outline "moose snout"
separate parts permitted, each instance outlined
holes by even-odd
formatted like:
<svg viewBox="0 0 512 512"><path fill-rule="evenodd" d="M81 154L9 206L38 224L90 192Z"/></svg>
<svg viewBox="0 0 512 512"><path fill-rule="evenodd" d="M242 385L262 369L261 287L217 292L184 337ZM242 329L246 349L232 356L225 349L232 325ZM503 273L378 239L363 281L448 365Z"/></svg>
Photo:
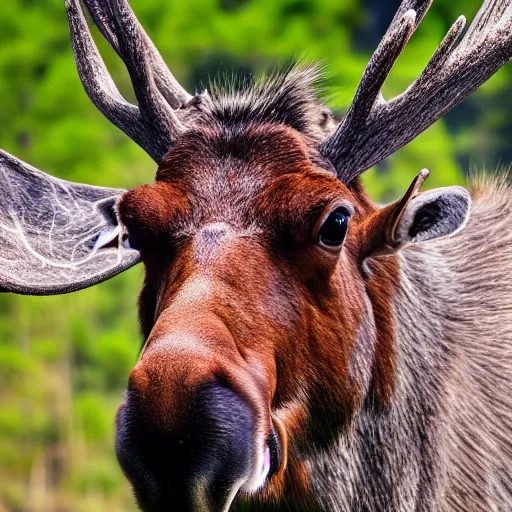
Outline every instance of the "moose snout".
<svg viewBox="0 0 512 512"><path fill-rule="evenodd" d="M271 469L270 451L265 435L261 435L263 421L253 394L231 380L215 358L204 354L192 356L187 350L170 349L168 345L165 350L157 350L143 358L131 373L128 387L117 417L116 451L121 467L132 484L140 507L145 511L220 512L227 511L239 491L253 490L262 485ZM247 384L248 377L240 379Z"/></svg>

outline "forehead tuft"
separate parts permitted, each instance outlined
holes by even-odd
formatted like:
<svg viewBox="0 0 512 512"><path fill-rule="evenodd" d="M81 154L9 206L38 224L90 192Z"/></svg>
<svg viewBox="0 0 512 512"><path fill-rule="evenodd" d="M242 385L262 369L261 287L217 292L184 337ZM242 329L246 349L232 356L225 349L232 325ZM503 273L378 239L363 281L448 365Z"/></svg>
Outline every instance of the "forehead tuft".
<svg viewBox="0 0 512 512"><path fill-rule="evenodd" d="M295 68L287 74L275 75L260 83L244 86L236 91L231 87L214 86L208 99L198 105L194 120L188 131L178 138L164 158L157 172L156 180L179 186L191 200L194 212L203 211L200 222L233 220L247 209L252 199L269 187L281 176L291 174L304 175L321 169L331 170L330 164L321 157L317 149L319 144L324 108L316 99L315 84L318 78L318 68Z"/></svg>
<svg viewBox="0 0 512 512"><path fill-rule="evenodd" d="M212 84L210 100L204 108L202 121L209 126L213 124L235 130L253 123L265 123L285 125L302 133L312 135L325 118L327 111L317 99L317 92L321 74L318 66L294 67L289 72L271 75L256 83L252 83L248 80L239 84L231 82Z"/></svg>

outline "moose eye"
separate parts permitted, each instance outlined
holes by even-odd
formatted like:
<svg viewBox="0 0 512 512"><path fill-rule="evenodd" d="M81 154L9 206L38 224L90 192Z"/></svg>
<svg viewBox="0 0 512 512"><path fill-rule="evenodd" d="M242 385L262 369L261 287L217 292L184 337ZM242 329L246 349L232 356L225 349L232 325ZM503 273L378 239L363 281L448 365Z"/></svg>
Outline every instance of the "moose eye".
<svg viewBox="0 0 512 512"><path fill-rule="evenodd" d="M324 221L319 230L318 235L318 239L321 245L331 250L339 248L344 242L347 232L350 213L343 207L339 207L330 213Z"/></svg>

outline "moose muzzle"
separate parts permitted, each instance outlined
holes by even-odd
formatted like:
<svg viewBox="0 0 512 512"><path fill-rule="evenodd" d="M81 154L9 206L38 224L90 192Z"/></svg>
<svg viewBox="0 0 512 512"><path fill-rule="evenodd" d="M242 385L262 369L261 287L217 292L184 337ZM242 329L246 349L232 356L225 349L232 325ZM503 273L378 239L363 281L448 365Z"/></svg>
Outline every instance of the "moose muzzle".
<svg viewBox="0 0 512 512"><path fill-rule="evenodd" d="M270 418L268 393L266 387L236 348L232 339L217 317L190 322L182 316L174 319L172 333L167 329L154 329L156 336L147 347L140 361L131 373L124 401L118 412L117 421L116 452L123 470L133 486L139 504L143 511L226 512L239 492L254 492L263 485L277 463Z"/></svg>

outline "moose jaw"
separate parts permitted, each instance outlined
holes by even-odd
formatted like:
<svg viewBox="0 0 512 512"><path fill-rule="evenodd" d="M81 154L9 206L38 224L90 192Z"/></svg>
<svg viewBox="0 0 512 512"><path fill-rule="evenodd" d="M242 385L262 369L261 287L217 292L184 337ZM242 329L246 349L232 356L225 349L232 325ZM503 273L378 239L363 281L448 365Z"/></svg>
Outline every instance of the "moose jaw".
<svg viewBox="0 0 512 512"><path fill-rule="evenodd" d="M125 0L83 0L96 26L125 63L135 91L137 106L125 102L111 79L93 41L79 0L65 0L76 64L84 87L94 105L152 157L158 166L155 182L128 191L95 187L57 180L1 151L0 290L44 296L90 287L142 261L146 274L139 301L139 317L145 344L141 358L131 373L116 423L116 453L142 510L225 511L240 504L259 510L396 511L455 511L506 510L512 502L512 398L512 284L508 278L512 270L512 203L506 178L482 179L472 185L471 194L459 186L419 192L429 172L422 170L399 201L380 209L366 195L358 175L413 139L482 84L512 57L512 1L486 0L467 31L464 16L456 21L416 81L401 95L386 102L380 92L387 75L431 4L431 0L404 0L363 75L354 100L344 118L338 123L316 97L316 67L301 67L234 92L218 87L192 97L177 83Z"/></svg>

